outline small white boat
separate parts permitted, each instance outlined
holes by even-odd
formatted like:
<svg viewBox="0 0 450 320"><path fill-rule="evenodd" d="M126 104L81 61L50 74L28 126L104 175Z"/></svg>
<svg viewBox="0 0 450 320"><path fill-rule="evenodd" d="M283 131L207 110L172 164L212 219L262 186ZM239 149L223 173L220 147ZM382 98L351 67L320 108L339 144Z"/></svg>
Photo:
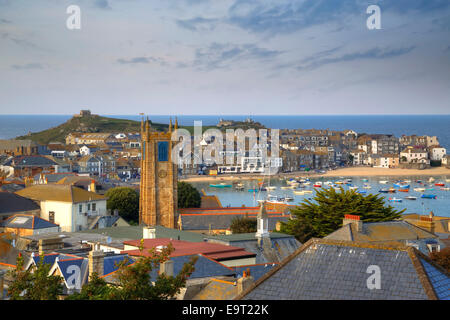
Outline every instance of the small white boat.
<svg viewBox="0 0 450 320"><path fill-rule="evenodd" d="M304 190L303 192L306 194L311 194L314 192L311 190Z"/></svg>
<svg viewBox="0 0 450 320"><path fill-rule="evenodd" d="M356 186L352 186L348 188L351 190L356 190L359 188Z"/></svg>
<svg viewBox="0 0 450 320"><path fill-rule="evenodd" d="M450 179L445 179L446 182L450 182Z"/></svg>
<svg viewBox="0 0 450 320"><path fill-rule="evenodd" d="M405 197L404 198L404 199L409 200L417 200L417 197L413 196L407 196Z"/></svg>
<svg viewBox="0 0 450 320"><path fill-rule="evenodd" d="M448 187L441 187L440 190L445 191L450 191L450 188Z"/></svg>
<svg viewBox="0 0 450 320"><path fill-rule="evenodd" d="M267 189L270 190L275 190L278 188L275 186L268 186Z"/></svg>
<svg viewBox="0 0 450 320"><path fill-rule="evenodd" d="M303 183L305 185L310 185L312 183L308 181Z"/></svg>
<svg viewBox="0 0 450 320"><path fill-rule="evenodd" d="M306 194L305 190L301 191L295 190L297 191L292 192L296 195L305 195Z"/></svg>
<svg viewBox="0 0 450 320"><path fill-rule="evenodd" d="M291 189L291 186L282 186L281 189L286 190Z"/></svg>
<svg viewBox="0 0 450 320"><path fill-rule="evenodd" d="M425 188L414 188L414 191L419 192L425 192Z"/></svg>
<svg viewBox="0 0 450 320"><path fill-rule="evenodd" d="M388 184L388 181L383 180L378 182L381 184Z"/></svg>

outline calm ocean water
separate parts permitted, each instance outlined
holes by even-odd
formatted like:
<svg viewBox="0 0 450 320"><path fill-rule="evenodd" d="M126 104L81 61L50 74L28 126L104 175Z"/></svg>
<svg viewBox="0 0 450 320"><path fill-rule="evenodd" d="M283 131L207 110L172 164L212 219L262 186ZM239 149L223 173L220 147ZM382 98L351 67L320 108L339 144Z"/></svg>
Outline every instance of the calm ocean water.
<svg viewBox="0 0 450 320"><path fill-rule="evenodd" d="M450 150L450 115L367 115L343 116L333 115L315 116L311 115L273 116L256 116L251 116L251 118L270 128L285 128L292 129L299 128L308 129L312 128L337 130L352 129L359 133L378 133L393 134L398 137L404 134L429 135L438 136L441 145ZM71 115L0 115L0 139L8 139L31 132L35 132L59 125L71 118ZM180 125L193 125L195 120L201 120L204 125L216 125L220 118L238 120L245 120L247 116L240 115L226 116L204 115L186 115L177 117ZM168 123L171 116L150 116L151 120L158 123ZM140 115L115 115L108 117L122 118L134 120L140 120Z"/></svg>
<svg viewBox="0 0 450 320"><path fill-rule="evenodd" d="M410 187L410 192L398 192L391 194L381 194L384 199L386 204L391 206L400 211L406 208L405 214L409 213L428 214L431 210L436 215L450 217L450 191L439 190L441 189L433 184L439 181L445 182L445 177L435 176L435 182L431 183L427 182L430 177L420 176L413 177L403 177L400 179L411 180ZM190 182L199 190L203 190L208 194L216 194L223 206L239 206L243 205L250 206L258 206L257 200L261 200L266 199L268 192L262 192L255 194L247 190L258 188L257 181L239 181L244 185L245 191L237 191L232 188L220 188L210 187L210 183L214 184L218 182ZM352 178L352 185L358 187L358 191L365 191L366 193L377 194L380 189L392 187L398 178L390 177L371 177L365 178L369 181L363 181L364 177L344 177L347 178ZM289 189L281 189L280 186L287 186L286 181L275 178L270 179L270 186L276 186L277 190L270 190L270 194L282 197L287 196L291 196L295 200L290 204L297 204L306 199L314 197L314 194L296 195ZM311 187L315 181L320 181L323 183L327 181L335 182L343 179L339 177L336 178L330 177L311 179L311 184L305 190L313 190L318 188ZM438 197L435 199L431 199L421 198L421 194L432 194ZM423 192L416 192L413 188L423 187L427 189L433 189ZM403 198L407 196L415 196L418 200L407 200ZM402 202L393 202L388 200L392 198L402 199ZM363 184L369 184L372 189L364 189ZM417 183L416 180L422 180L427 186ZM389 184L380 184L379 181L387 180ZM266 178L263 184L268 185L268 179ZM350 186L342 185L346 191Z"/></svg>

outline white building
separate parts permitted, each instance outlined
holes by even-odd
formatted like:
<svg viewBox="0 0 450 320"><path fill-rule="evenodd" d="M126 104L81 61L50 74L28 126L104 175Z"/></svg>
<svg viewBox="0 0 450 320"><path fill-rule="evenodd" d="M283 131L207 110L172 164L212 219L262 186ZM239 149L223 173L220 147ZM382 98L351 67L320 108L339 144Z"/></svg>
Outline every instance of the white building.
<svg viewBox="0 0 450 320"><path fill-rule="evenodd" d="M99 216L107 216L106 202L107 198L94 192L90 192L72 185L42 184L44 185L33 185L17 192L18 195L37 201L40 205L41 209L41 217L52 223L59 224L61 231L70 232L79 231L89 229L90 224Z"/></svg>
<svg viewBox="0 0 450 320"><path fill-rule="evenodd" d="M400 160L401 162L414 163L429 163L428 157L428 153L425 149L408 146L408 147L401 152L400 153ZM406 159L406 161L403 160Z"/></svg>
<svg viewBox="0 0 450 320"><path fill-rule="evenodd" d="M441 161L446 155L446 149L442 147L438 146L434 146L436 147L430 147L428 148L429 152L430 160Z"/></svg>

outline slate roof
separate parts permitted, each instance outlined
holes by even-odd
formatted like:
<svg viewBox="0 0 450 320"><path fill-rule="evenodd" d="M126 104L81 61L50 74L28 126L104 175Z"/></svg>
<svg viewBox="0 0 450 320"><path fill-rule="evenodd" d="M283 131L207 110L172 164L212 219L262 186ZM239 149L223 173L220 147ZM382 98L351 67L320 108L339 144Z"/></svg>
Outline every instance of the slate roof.
<svg viewBox="0 0 450 320"><path fill-rule="evenodd" d="M234 270L228 267L201 254L197 254L195 255L188 255L172 257L170 258L173 262L173 269L175 277L182 269L184 264L188 262L194 256L198 257L197 261L194 266L195 270L188 279L193 279L209 277L224 276L234 276ZM109 283L117 283L117 279L115 277L115 271L102 277L106 281ZM159 267L151 270L150 276L152 281L156 280L159 272Z"/></svg>
<svg viewBox="0 0 450 320"><path fill-rule="evenodd" d="M77 233L84 234L82 233L91 234L101 234L105 236L117 239L122 239L137 240L143 238L143 226L120 226L118 227L114 227L98 229L86 230L81 231ZM205 236L198 233L185 231L181 231L176 229L168 228L161 226L153 226L156 230L156 238L168 238L177 239L186 241L195 242L202 242Z"/></svg>
<svg viewBox="0 0 450 320"><path fill-rule="evenodd" d="M450 275L442 268L433 263L428 257L412 247L402 246L391 246L320 239L312 239L277 266L263 276L235 299L254 300L299 300L306 299L393 300L404 299L411 300L434 299L450 299L448 291L450 284ZM381 289L368 289L367 282L372 273L367 271L368 267L374 265L379 266L381 273Z"/></svg>
<svg viewBox="0 0 450 320"><path fill-rule="evenodd" d="M40 206L33 201L27 198L21 196L14 193L4 192L0 192L0 214L11 214L28 211L39 210Z"/></svg>
<svg viewBox="0 0 450 320"><path fill-rule="evenodd" d="M211 224L211 229L227 229L230 227L231 223L234 218L241 218L245 216L249 218L257 218L257 212L253 213L239 213L235 214L232 212L222 212L220 213L213 213L185 214L181 213L179 216L179 221L181 222L181 226L183 230L208 230ZM272 230L276 229L276 224L279 220L285 222L289 220L289 215L284 215L280 212L268 212L268 230Z"/></svg>
<svg viewBox="0 0 450 320"><path fill-rule="evenodd" d="M257 280L264 275L278 264L279 263L267 263L263 264L258 264L241 266L233 267L233 269L235 273L237 278L243 277L242 276L244 271L250 270L250 274L255 280L256 281Z"/></svg>
<svg viewBox="0 0 450 320"><path fill-rule="evenodd" d="M32 215L18 214L14 214L16 215L10 217L6 220L1 223L0 226L7 228L34 229L32 230L58 227L58 225L46 220L36 216Z"/></svg>
<svg viewBox="0 0 450 320"><path fill-rule="evenodd" d="M117 270L118 268L119 263L123 261L126 257L127 261L126 265L130 265L136 261L130 257L126 255L113 255L111 256L106 256L104 259L104 275L107 275Z"/></svg>
<svg viewBox="0 0 450 320"><path fill-rule="evenodd" d="M266 245L260 245L254 233L235 234L227 235L208 236L207 241L209 242L225 244L243 248L247 251L252 252L256 254L256 263L261 264L279 262L297 250L302 244L296 240L294 236L275 232L271 232L269 241L266 241Z"/></svg>
<svg viewBox="0 0 450 320"><path fill-rule="evenodd" d="M236 278L231 278L215 279L216 278L211 279L207 285L191 298L191 300L232 300L238 293L236 282Z"/></svg>
<svg viewBox="0 0 450 320"><path fill-rule="evenodd" d="M354 224L350 223L344 226L325 237L325 239L377 243L395 243L409 245L414 245L421 251L427 254L428 250L426 245L429 243L438 243L438 236L435 234L414 225L406 221L388 221L386 222L363 222L362 232L359 232ZM429 242L433 240L435 242Z"/></svg>
<svg viewBox="0 0 450 320"><path fill-rule="evenodd" d="M34 155L30 156L17 156L8 160L4 165L8 166L21 167L50 167L57 164L56 162L44 156Z"/></svg>
<svg viewBox="0 0 450 320"><path fill-rule="evenodd" d="M77 187L70 185L44 184L42 185L33 185L22 190L15 192L19 195L31 199L41 201L57 201L75 203L90 201L101 200L106 200L105 196L92 192L87 191Z"/></svg>

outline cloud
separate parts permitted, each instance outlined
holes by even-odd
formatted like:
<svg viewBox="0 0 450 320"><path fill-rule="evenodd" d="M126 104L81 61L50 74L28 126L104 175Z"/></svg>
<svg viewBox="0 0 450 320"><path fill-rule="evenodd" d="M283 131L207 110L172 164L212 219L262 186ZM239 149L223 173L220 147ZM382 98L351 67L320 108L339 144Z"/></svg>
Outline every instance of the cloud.
<svg viewBox="0 0 450 320"><path fill-rule="evenodd" d="M29 64L19 65L14 65L10 66L14 69L19 70L27 70L38 69L42 69L45 67L42 64L38 63L27 63Z"/></svg>
<svg viewBox="0 0 450 320"><path fill-rule="evenodd" d="M209 46L205 48L200 48L195 51L195 59L192 66L205 70L212 70L212 69L229 67L230 64L245 60L263 60L273 58L281 54L283 51L271 50L259 47L254 44L245 44L237 45L228 43L222 44L214 42Z"/></svg>
<svg viewBox="0 0 450 320"><path fill-rule="evenodd" d="M97 0L94 2L94 6L98 8L107 10L108 9L112 9L108 1L109 0Z"/></svg>
<svg viewBox="0 0 450 320"><path fill-rule="evenodd" d="M377 47L363 52L357 52L353 53L345 54L341 56L332 58L322 58L313 59L309 64L297 66L297 70L311 70L319 68L325 65L337 63L342 62L347 62L364 59L375 59L379 60L403 55L408 53L415 49L415 45L410 47L395 49L381 49Z"/></svg>
<svg viewBox="0 0 450 320"><path fill-rule="evenodd" d="M218 22L218 19L212 19L200 17L196 17L196 18L181 20L176 20L176 23L179 27L187 29L193 31L209 31L214 30Z"/></svg>
<svg viewBox="0 0 450 320"><path fill-rule="evenodd" d="M226 21L243 29L256 33L290 33L318 25L330 23L339 23L351 16L366 16L366 10L368 6L372 4L379 5L383 13L388 12L403 15L408 14L414 11L422 14L430 12L442 11L450 7L450 1L446 0L375 0L371 1L359 0L279 0L275 1L247 0L236 0L229 9Z"/></svg>
<svg viewBox="0 0 450 320"><path fill-rule="evenodd" d="M0 18L0 24L9 24L13 22L11 21L6 19Z"/></svg>
<svg viewBox="0 0 450 320"><path fill-rule="evenodd" d="M141 56L143 57L136 57L128 59L125 59L121 58L116 60L120 64L145 64L156 63L162 66L165 66L169 64L162 58L156 57L147 57Z"/></svg>

